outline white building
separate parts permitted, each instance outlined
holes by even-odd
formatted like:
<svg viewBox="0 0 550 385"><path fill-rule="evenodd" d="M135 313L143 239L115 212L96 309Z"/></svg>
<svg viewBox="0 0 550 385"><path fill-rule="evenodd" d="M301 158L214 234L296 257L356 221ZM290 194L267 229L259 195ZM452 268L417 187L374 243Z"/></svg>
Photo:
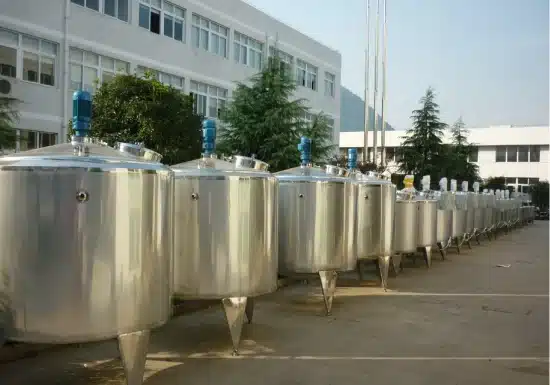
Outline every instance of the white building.
<svg viewBox="0 0 550 385"><path fill-rule="evenodd" d="M244 81L258 71L268 54L278 53L296 79L299 86L295 97L308 99L313 112L324 111L332 120L336 145L339 139L341 57L339 53L319 43L240 0L78 0L0 0L0 95L8 95L21 100L20 111L19 134L27 140L19 142L16 150L40 147L64 141L67 130L66 124L72 115L71 101L72 92L80 86L93 92L96 78L100 83L107 81L117 73L139 73L147 69L156 71L159 80L196 95L198 111L209 117L216 117L220 108L230 97L236 81Z"/></svg>
<svg viewBox="0 0 550 385"><path fill-rule="evenodd" d="M496 126L485 128L472 128L469 133L468 140L477 146L477 151L469 160L478 164L480 176L485 179L491 177L505 177L508 185L515 186L518 192L518 186L528 185L541 180L549 180L549 158L550 128L546 126L530 127L508 126ZM400 147L406 131L401 130L386 132L385 142L387 163L391 172L397 172L398 170L395 160L395 149ZM342 153L347 153L347 149L353 147L358 148L358 153L362 154L363 144L363 132L340 132L340 149ZM368 136L369 154L372 160L373 133L369 132ZM444 139L445 143L451 143L450 132L446 131ZM378 131L378 146L381 144L381 135ZM378 147L378 161L380 163L381 149Z"/></svg>

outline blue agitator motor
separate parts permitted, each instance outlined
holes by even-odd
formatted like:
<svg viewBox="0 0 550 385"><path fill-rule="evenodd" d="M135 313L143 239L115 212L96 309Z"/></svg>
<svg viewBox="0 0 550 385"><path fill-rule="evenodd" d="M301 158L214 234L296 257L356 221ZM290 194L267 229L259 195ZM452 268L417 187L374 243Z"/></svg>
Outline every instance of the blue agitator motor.
<svg viewBox="0 0 550 385"><path fill-rule="evenodd" d="M348 168L352 170L357 168L357 149L355 148L349 148L348 151Z"/></svg>
<svg viewBox="0 0 550 385"><path fill-rule="evenodd" d="M300 151L300 155L301 165L305 166L311 163L311 146L312 142L310 138L305 137L301 137L300 142L298 146L298 150Z"/></svg>
<svg viewBox="0 0 550 385"><path fill-rule="evenodd" d="M214 153L215 149L216 128L216 124L215 120L211 119L204 120L202 125L203 143L202 142L203 153L206 157Z"/></svg>
<svg viewBox="0 0 550 385"><path fill-rule="evenodd" d="M73 128L75 132L75 136L80 137L88 136L90 129L91 118L92 112L92 97L90 93L86 91L82 90L78 90L73 93L73 118L72 122Z"/></svg>

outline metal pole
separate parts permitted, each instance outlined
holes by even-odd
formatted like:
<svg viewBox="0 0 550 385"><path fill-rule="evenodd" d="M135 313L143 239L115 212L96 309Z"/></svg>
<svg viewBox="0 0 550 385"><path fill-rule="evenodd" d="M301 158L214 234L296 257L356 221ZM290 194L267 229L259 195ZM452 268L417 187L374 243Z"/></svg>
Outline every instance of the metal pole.
<svg viewBox="0 0 550 385"><path fill-rule="evenodd" d="M381 140L381 166L384 167L386 166L385 142L385 138L386 124L385 117L387 106L387 102L386 83L387 79L386 75L387 69L387 0L384 0L384 8L383 31L383 48L382 71L382 94L381 117L382 121Z"/></svg>
<svg viewBox="0 0 550 385"><path fill-rule="evenodd" d="M377 162L377 145L378 123L377 108L376 110L378 95L378 71L379 63L380 23L380 0L377 0L376 25L376 32L375 37L376 41L375 52L374 82L374 94L373 109L374 119L373 142L373 162L376 166Z"/></svg>
<svg viewBox="0 0 550 385"><path fill-rule="evenodd" d="M367 34L367 44L365 54L365 79L364 100L365 104L364 111L364 146L362 158L363 162L369 161L368 156L368 139L369 117L369 79L370 75L369 71L370 53L370 0L367 0L366 18Z"/></svg>

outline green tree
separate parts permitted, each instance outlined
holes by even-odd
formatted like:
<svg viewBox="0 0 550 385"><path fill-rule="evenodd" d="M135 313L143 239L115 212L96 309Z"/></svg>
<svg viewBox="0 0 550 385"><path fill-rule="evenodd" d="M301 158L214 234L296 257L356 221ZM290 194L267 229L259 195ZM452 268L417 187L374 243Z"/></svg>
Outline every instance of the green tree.
<svg viewBox="0 0 550 385"><path fill-rule="evenodd" d="M531 199L534 205L540 208L548 208L549 204L549 185L548 181L541 181L530 186Z"/></svg>
<svg viewBox="0 0 550 385"><path fill-rule="evenodd" d="M331 149L328 143L328 139L332 134L332 130L327 123L324 116L318 115L312 125L306 124L303 118L308 109L304 106L305 100L301 99L292 99L296 87L295 83L286 71L282 71L281 61L276 57L270 57L262 71L251 78L249 84L237 83L231 103L223 110L221 115L222 125L219 131L218 152L227 155L241 154L247 156L254 155L258 158L269 163L273 172L296 166L299 161L299 154L297 148L299 137L306 134L310 135L313 143L313 162L324 161Z"/></svg>
<svg viewBox="0 0 550 385"><path fill-rule="evenodd" d="M303 124L300 130L301 134L306 136L312 139L312 147L311 152L313 163L325 163L330 160L330 155L332 154L335 147L333 144L333 132L328 120L328 116L321 112L313 116L312 122L302 121Z"/></svg>
<svg viewBox="0 0 550 385"><path fill-rule="evenodd" d="M439 115L440 111L439 106L435 101L435 94L431 86L420 100L421 108L413 111L412 115L413 125L411 129L407 130L400 152L402 156L399 162L400 171L415 175L415 180L419 182L419 177L425 175L430 175L433 181L439 180L443 175L443 171L441 166L444 155L444 151L442 141L443 132L447 125L439 119Z"/></svg>
<svg viewBox="0 0 550 385"><path fill-rule="evenodd" d="M19 114L16 106L19 102L19 100L11 97L0 97L0 154L5 150L11 150L15 149L17 138L16 131L14 125L19 118Z"/></svg>
<svg viewBox="0 0 550 385"><path fill-rule="evenodd" d="M142 143L146 147L163 155L163 164L174 164L194 159L200 157L201 151L201 123L203 118L195 113L193 98L170 86L164 84L146 74L145 79L134 75L118 75L108 83L104 83L95 94L93 98L91 135L111 145L120 142Z"/></svg>
<svg viewBox="0 0 550 385"><path fill-rule="evenodd" d="M465 181L470 182L470 186L475 181L479 181L478 166L474 163L469 162L469 158L475 150L475 146L469 142L467 137L469 132L465 127L465 125L461 117L453 124L450 130L451 132L452 141L451 145L444 146L442 153L444 161L442 164L447 177L455 179L460 182Z"/></svg>

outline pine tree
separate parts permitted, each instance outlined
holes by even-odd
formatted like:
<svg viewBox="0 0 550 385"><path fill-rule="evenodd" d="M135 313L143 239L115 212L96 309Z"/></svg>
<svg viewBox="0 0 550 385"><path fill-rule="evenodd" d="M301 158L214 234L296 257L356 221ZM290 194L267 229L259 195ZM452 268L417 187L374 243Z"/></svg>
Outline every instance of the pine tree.
<svg viewBox="0 0 550 385"><path fill-rule="evenodd" d="M317 116L312 125L304 122L304 116L308 109L304 105L306 100L300 99L292 100L296 85L287 71L283 71L280 60L276 57L270 57L264 69L250 79L250 85L243 83L238 83L231 102L222 112L221 118L222 124L219 131L218 153L229 155L237 154L255 157L269 163L271 171L277 171L296 166L299 162L299 154L297 148L300 135L309 134L313 142L313 162L323 160L333 148L329 144L332 140L332 130L323 116Z"/></svg>
<svg viewBox="0 0 550 385"><path fill-rule="evenodd" d="M447 156L445 156L446 170L448 177L456 179L460 182L465 181L469 181L471 186L474 181L479 180L478 172L479 168L476 164L469 161L470 157L475 150L475 146L468 142L468 132L461 117L451 127L452 144L447 149Z"/></svg>
<svg viewBox="0 0 550 385"><path fill-rule="evenodd" d="M19 100L9 97L0 97L0 155L5 150L11 150L15 149L17 138L16 131L14 125L19 116L17 109L15 108Z"/></svg>
<svg viewBox="0 0 550 385"><path fill-rule="evenodd" d="M444 154L442 139L443 132L447 125L439 119L439 106L435 101L435 94L431 86L420 100L421 108L413 111L411 118L413 121L413 125L411 129L407 130L401 150L402 157L399 163L401 171L407 173L411 173L416 176L415 180L419 181L419 177L426 175L430 175L433 182L436 182L442 176L442 170L441 166Z"/></svg>

